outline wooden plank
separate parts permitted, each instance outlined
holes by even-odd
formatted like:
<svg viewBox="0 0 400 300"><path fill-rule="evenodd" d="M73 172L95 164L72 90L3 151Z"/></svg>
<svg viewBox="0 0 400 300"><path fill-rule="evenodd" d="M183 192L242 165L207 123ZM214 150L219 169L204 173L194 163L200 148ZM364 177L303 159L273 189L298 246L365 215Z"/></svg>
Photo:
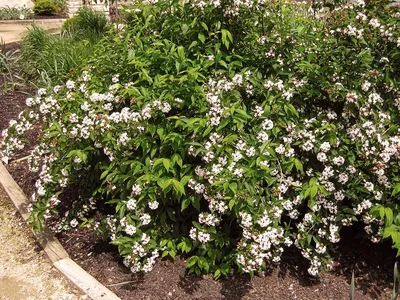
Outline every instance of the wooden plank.
<svg viewBox="0 0 400 300"><path fill-rule="evenodd" d="M65 250L58 240L57 237L56 239L50 229L46 226L44 226L42 232L35 233L38 241L43 248L50 260L54 263L58 261L69 257L68 253Z"/></svg>
<svg viewBox="0 0 400 300"><path fill-rule="evenodd" d="M29 213L28 206L29 202L25 195L18 185L11 176L1 161L0 162L0 182L4 188L6 192L22 216L25 221L29 218Z"/></svg>
<svg viewBox="0 0 400 300"><path fill-rule="evenodd" d="M120 300L120 298L113 293L108 289L100 283L93 277L84 270L72 260L69 258L65 258L54 263L54 266L61 272L79 288L91 298L94 300Z"/></svg>
<svg viewBox="0 0 400 300"><path fill-rule="evenodd" d="M20 213L26 222L30 214L28 209L29 201L21 189L11 176L8 171L5 167L1 161L0 164L0 182L14 205ZM68 257L68 253L67 253L48 227L44 226L43 231L39 233L33 232L35 235L38 241L51 261L53 263L57 261ZM28 225L31 229L33 231L31 226Z"/></svg>

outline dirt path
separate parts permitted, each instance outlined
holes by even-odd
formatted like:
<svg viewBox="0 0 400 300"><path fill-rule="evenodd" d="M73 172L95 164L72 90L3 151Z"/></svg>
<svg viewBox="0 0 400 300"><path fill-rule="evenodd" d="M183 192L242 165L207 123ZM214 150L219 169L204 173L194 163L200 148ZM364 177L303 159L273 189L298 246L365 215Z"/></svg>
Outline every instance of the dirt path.
<svg viewBox="0 0 400 300"><path fill-rule="evenodd" d="M22 219L15 210L1 186L0 187L0 300L33 300L42 299L69 300L88 299L70 285L67 281L51 264L40 247L36 242L33 235Z"/></svg>

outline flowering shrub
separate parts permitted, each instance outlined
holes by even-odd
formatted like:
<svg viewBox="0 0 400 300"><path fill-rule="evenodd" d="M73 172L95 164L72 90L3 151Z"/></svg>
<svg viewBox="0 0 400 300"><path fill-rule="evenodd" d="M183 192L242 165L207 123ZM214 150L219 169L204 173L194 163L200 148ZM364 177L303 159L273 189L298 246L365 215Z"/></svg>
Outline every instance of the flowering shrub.
<svg viewBox="0 0 400 300"><path fill-rule="evenodd" d="M43 134L30 159L31 171L39 173L30 221L39 230L44 218L59 217L58 230L84 225L93 226L115 245L132 271L150 271L157 257L175 257L178 253L190 255L186 265L191 273L213 272L216 277L229 274L233 266L251 274L279 261L284 249L294 244L310 262L309 274L315 275L329 263L329 255L340 238L340 229L357 221L365 222L365 232L376 242L391 235L396 248L400 248L400 220L396 194L400 191L399 168L400 155L399 114L400 35L398 25L399 12L382 2L345 4L333 9L312 7L306 4L263 1L196 1L187 2L164 1L132 7L126 27L98 44L94 58L81 68L82 74L51 90L39 89L36 97L27 99L28 109L5 131L2 153L6 162L24 147L22 136L36 123L43 123ZM81 191L79 200L69 207L62 197L72 187ZM96 207L101 214L92 214Z"/></svg>

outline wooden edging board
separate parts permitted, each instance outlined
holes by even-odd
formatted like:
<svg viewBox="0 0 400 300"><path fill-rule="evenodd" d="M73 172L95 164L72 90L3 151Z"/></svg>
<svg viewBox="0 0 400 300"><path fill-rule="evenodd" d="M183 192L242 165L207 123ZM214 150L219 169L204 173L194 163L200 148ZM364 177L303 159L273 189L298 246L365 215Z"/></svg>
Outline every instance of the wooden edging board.
<svg viewBox="0 0 400 300"><path fill-rule="evenodd" d="M71 259L56 237L52 233L48 227L44 227L42 232L40 233L33 232L36 238L55 267L78 288L93 300L120 300L120 298L113 293L84 270ZM4 188L7 194L25 221L29 218L29 213L28 209L29 201L21 189L9 173L1 161L0 162L0 183Z"/></svg>
<svg viewBox="0 0 400 300"><path fill-rule="evenodd" d="M38 24L36 25L52 24L52 23L56 24L60 23L61 24L67 20L66 18L59 18L57 19L36 19L16 20L0 20L0 25L25 25Z"/></svg>

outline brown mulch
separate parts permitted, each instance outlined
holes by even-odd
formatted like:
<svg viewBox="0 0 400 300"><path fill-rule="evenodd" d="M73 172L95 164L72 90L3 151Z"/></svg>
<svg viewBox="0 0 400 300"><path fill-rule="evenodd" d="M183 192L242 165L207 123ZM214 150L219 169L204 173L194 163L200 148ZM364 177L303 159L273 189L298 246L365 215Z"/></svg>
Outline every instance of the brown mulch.
<svg viewBox="0 0 400 300"><path fill-rule="evenodd" d="M350 285L351 271L355 270L356 294L355 300L370 299L391 299L393 275L393 268L396 252L392 250L389 242L376 245L366 240L360 225L356 225L343 231L341 242L337 245L335 262L336 266L332 272L323 272L319 278L311 278L307 272L308 264L294 247L285 251L281 264L270 269L263 276L256 276L252 279L245 275L230 276L217 281L213 279L211 275L203 276L189 275L185 273L184 258L178 258L174 261L165 260L157 263L152 272L145 274L133 274L122 263L115 246L99 239L92 230L86 228L78 229L63 233L58 236L61 242L71 257L87 271L116 294L122 299L205 299L280 299L333 299L337 300L348 299ZM25 105L26 94L18 92L13 95L9 94L0 95L0 131L7 127L9 120L16 118ZM35 176L29 173L26 162L11 164L7 167L17 182L29 197L34 190ZM0 89L2 85L0 80Z"/></svg>
<svg viewBox="0 0 400 300"><path fill-rule="evenodd" d="M359 228L353 227L343 233L342 240L338 245L335 270L328 272L322 272L320 278L313 278L307 274L308 263L294 247L285 251L281 264L269 270L262 276L256 276L252 279L245 275L238 275L216 281L209 275L203 276L189 275L185 273L185 258L179 258L174 261L162 261L157 263L152 272L145 274L133 274L122 264L115 247L104 241L98 240L93 232L88 229L79 229L59 235L59 239L71 257L80 265L122 299L229 299L233 300L246 299L319 299L323 300L330 299L340 300L348 298L352 270L355 269L356 295L355 299L391 299L393 266L395 254L388 243L377 245L357 236L360 232Z"/></svg>
<svg viewBox="0 0 400 300"><path fill-rule="evenodd" d="M56 15L58 14L55 14L51 15L34 15L33 20L44 19L53 19L68 18L68 15L66 14Z"/></svg>

